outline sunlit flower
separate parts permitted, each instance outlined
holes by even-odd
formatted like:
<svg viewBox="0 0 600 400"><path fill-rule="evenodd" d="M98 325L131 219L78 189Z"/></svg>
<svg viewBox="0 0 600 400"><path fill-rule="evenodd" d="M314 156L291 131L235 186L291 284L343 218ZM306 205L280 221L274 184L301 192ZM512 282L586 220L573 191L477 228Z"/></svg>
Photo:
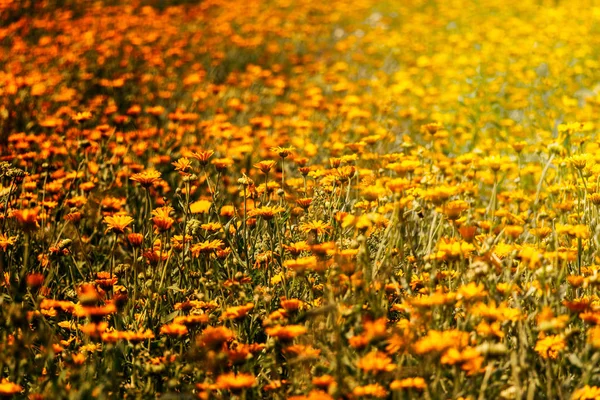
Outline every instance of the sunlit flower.
<svg viewBox="0 0 600 400"><path fill-rule="evenodd" d="M130 179L139 183L145 188L149 188L151 186L156 182L160 180L161 176L161 173L154 169L150 169L137 174L133 174Z"/></svg>
<svg viewBox="0 0 600 400"><path fill-rule="evenodd" d="M126 228L135 220L133 218L127 215L114 215L112 216L108 216L104 218L104 223L108 224L105 232L111 231L115 233L124 233Z"/></svg>

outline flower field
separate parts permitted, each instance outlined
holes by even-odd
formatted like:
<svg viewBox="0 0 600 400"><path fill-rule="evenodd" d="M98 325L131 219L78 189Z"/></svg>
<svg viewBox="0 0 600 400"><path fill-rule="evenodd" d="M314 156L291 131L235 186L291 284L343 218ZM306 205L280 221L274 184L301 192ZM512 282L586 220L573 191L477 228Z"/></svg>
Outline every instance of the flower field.
<svg viewBox="0 0 600 400"><path fill-rule="evenodd" d="M248 0L24 1L0 0L0 397L32 399L473 399L600 399L600 4L590 0L334 0Z"/></svg>

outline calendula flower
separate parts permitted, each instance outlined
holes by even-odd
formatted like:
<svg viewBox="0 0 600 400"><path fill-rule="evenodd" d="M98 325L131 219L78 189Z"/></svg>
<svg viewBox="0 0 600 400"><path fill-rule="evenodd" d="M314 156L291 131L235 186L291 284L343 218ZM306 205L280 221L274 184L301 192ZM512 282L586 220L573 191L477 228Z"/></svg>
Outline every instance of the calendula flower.
<svg viewBox="0 0 600 400"><path fill-rule="evenodd" d="M139 173L133 174L130 179L139 183L142 187L147 188L151 186L156 182L160 180L161 176L160 172L154 169L150 169Z"/></svg>
<svg viewBox="0 0 600 400"><path fill-rule="evenodd" d="M113 216L108 216L104 218L104 223L108 224L107 225L107 230L106 228L105 233L111 231L115 233L124 233L126 229L134 220L133 218L127 215L115 215Z"/></svg>
<svg viewBox="0 0 600 400"><path fill-rule="evenodd" d="M229 329L223 326L216 327L208 327L202 331L200 337L196 340L200 346L207 347L216 348L229 341L233 340L235 336L233 332Z"/></svg>
<svg viewBox="0 0 600 400"><path fill-rule="evenodd" d="M224 390L229 390L233 392L237 392L253 387L256 383L256 379L254 375L242 373L236 374L232 372L224 374L218 376L216 382L216 388Z"/></svg>
<svg viewBox="0 0 600 400"><path fill-rule="evenodd" d="M207 200L199 200L195 202L194 202L189 205L190 209L190 212L194 214L202 214L207 213L212 205L212 202Z"/></svg>
<svg viewBox="0 0 600 400"><path fill-rule="evenodd" d="M170 215L174 211L172 207L168 206L164 206L156 209L152 211L152 220L155 226L160 232L164 232L170 229L175 221Z"/></svg>
<svg viewBox="0 0 600 400"><path fill-rule="evenodd" d="M211 241L209 240L202 242L194 244L191 248L192 255L199 258L200 254L206 254L214 252L220 250L224 245L223 240L216 239Z"/></svg>
<svg viewBox="0 0 600 400"><path fill-rule="evenodd" d="M563 335L550 335L538 340L536 344L534 350L543 358L557 359L559 352L566 348L566 344L565 339Z"/></svg>
<svg viewBox="0 0 600 400"><path fill-rule="evenodd" d="M87 111L82 111L84 112L79 112L73 115L72 118L75 121L79 123L80 122L89 120L93 117L92 116L91 112Z"/></svg>
<svg viewBox="0 0 600 400"><path fill-rule="evenodd" d="M254 167L258 168L262 173L267 174L275 165L276 167L277 162L273 160L263 160L254 165Z"/></svg>
<svg viewBox="0 0 600 400"><path fill-rule="evenodd" d="M424 379L420 377L416 377L412 378L407 378L399 380L394 380L390 385L390 389L396 391L396 390L411 389L423 390L427 387L426 383Z"/></svg>
<svg viewBox="0 0 600 400"><path fill-rule="evenodd" d="M4 234L0 234L0 249L1 247L3 251L6 251L8 247L14 245L16 241L17 237L18 236L13 236L9 237Z"/></svg>
<svg viewBox="0 0 600 400"><path fill-rule="evenodd" d="M178 337L186 335L188 333L188 329L186 326L181 324L171 323L172 324L163 325L160 330L160 333L165 335L170 336Z"/></svg>
<svg viewBox="0 0 600 400"><path fill-rule="evenodd" d="M272 147L270 150L275 153L276 153L283 159L287 158L292 152L294 149L294 147Z"/></svg>
<svg viewBox="0 0 600 400"><path fill-rule="evenodd" d="M307 332L306 326L298 325L292 325L284 326L279 325L272 327L268 328L264 331L270 336L275 337L283 341L289 341Z"/></svg>
<svg viewBox="0 0 600 400"><path fill-rule="evenodd" d="M584 387L576 390L571 396L571 400L595 400L600 399L600 387L594 386L585 385Z"/></svg>
<svg viewBox="0 0 600 400"><path fill-rule="evenodd" d="M206 150L208 151L193 152L189 155L193 158L199 161L201 165L205 166L214 153L214 151L210 150Z"/></svg>
<svg viewBox="0 0 600 400"><path fill-rule="evenodd" d="M176 168L174 169L183 175L188 175L188 171L191 169L192 165L191 161L187 158L185 157L181 157L176 161L171 164Z"/></svg>
<svg viewBox="0 0 600 400"><path fill-rule="evenodd" d="M258 216L266 220L271 220L276 215L281 213L285 211L285 208L278 206L264 206L262 207L253 209L247 214L252 217L254 216Z"/></svg>
<svg viewBox="0 0 600 400"><path fill-rule="evenodd" d="M386 398L388 394L387 390L383 386L379 384L371 384L363 386L358 386L354 388L352 394L361 398L367 397L382 398Z"/></svg>
<svg viewBox="0 0 600 400"><path fill-rule="evenodd" d="M366 372L377 373L385 372L389 372L393 371L396 367L391 358L385 353L377 351L374 351L369 353L365 356L360 359L357 363L357 367Z"/></svg>
<svg viewBox="0 0 600 400"><path fill-rule="evenodd" d="M306 233L314 233L318 235L322 235L332 229L332 225L328 224L321 220L317 220L315 221L311 221L300 224L299 228L301 232Z"/></svg>
<svg viewBox="0 0 600 400"><path fill-rule="evenodd" d="M21 210L10 210L10 216L15 219L16 219L24 231L31 231L39 228L38 218L39 220L39 214L37 209L25 209Z"/></svg>
<svg viewBox="0 0 600 400"><path fill-rule="evenodd" d="M19 385L11 382L5 379L1 379L3 380L0 383L0 396L5 397L14 395L23 391L23 388Z"/></svg>
<svg viewBox="0 0 600 400"><path fill-rule="evenodd" d="M240 306L230 307L225 310L222 314L220 318L223 319L239 319L245 317L248 313L248 312L254 308L254 303L247 303L246 305Z"/></svg>

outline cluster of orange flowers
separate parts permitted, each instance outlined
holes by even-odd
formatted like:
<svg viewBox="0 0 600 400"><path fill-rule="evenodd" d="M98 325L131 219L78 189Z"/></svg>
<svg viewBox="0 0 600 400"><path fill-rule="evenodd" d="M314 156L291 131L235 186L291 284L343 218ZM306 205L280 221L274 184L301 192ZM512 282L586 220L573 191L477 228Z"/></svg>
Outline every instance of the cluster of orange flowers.
<svg viewBox="0 0 600 400"><path fill-rule="evenodd" d="M341 1L325 4L309 0L249 1L242 13L232 0L179 1L87 2L0 2L0 65L0 366L0 396L109 398L191 393L200 398L276 398L302 399L415 397L520 398L538 393L548 398L592 399L599 396L600 306L599 287L600 144L595 116L600 109L600 38L596 34L600 9L583 0L568 3L529 1Z"/></svg>

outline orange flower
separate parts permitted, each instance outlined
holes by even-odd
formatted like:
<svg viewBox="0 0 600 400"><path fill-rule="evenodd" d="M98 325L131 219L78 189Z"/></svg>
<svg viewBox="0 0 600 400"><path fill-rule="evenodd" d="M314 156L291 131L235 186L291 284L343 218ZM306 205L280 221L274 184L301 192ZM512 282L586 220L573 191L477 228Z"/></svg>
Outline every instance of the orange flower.
<svg viewBox="0 0 600 400"><path fill-rule="evenodd" d="M26 209L22 210L12 210L10 214L11 217L16 219L20 223L24 231L30 231L34 230L39 227L38 218L38 210L34 209Z"/></svg>
<svg viewBox="0 0 600 400"><path fill-rule="evenodd" d="M151 186L161 178L161 173L154 169L150 169L139 173L132 175L130 179L139 183L146 189Z"/></svg>
<svg viewBox="0 0 600 400"><path fill-rule="evenodd" d="M546 358L557 359L559 352L563 350L566 346L565 338L561 335L549 335L542 339L539 339L536 344L534 349L542 358Z"/></svg>
<svg viewBox="0 0 600 400"><path fill-rule="evenodd" d="M15 236L9 237L4 234L0 234L0 249L1 247L4 252L10 246L12 246L16 241L17 237Z"/></svg>
<svg viewBox="0 0 600 400"><path fill-rule="evenodd" d="M321 220L316 220L318 221L313 221L301 223L299 227L300 231L306 233L314 233L320 235L325 233L332 229L332 226L328 224Z"/></svg>
<svg viewBox="0 0 600 400"><path fill-rule="evenodd" d="M106 228L105 233L111 231L115 233L124 233L127 226L131 224L135 220L131 217L126 215L116 215L112 216L108 216L104 218L104 222L108 225L107 230Z"/></svg>
<svg viewBox="0 0 600 400"><path fill-rule="evenodd" d="M427 387L426 383L424 379L420 377L415 377L413 378L409 378L398 380L394 380L390 385L390 389L393 390L412 389L423 390Z"/></svg>
<svg viewBox="0 0 600 400"><path fill-rule="evenodd" d="M202 214L207 213L210 209L212 202L207 200L199 200L195 202L190 204L190 212L194 214Z"/></svg>
<svg viewBox="0 0 600 400"><path fill-rule="evenodd" d="M190 175L186 172L191 168L192 165L191 162L188 158L184 157L181 157L176 161L171 164L175 167L175 170L184 175Z"/></svg>
<svg viewBox="0 0 600 400"><path fill-rule="evenodd" d="M254 375L250 374L241 373L236 375L234 372L223 374L218 376L216 382L216 388L223 390L229 390L233 392L237 392L253 387L256 383L256 379Z"/></svg>
<svg viewBox="0 0 600 400"><path fill-rule="evenodd" d="M208 327L202 331L202 333L198 340L199 345L209 347L216 348L227 342L231 340L235 337L233 332L227 328L223 326L216 327Z"/></svg>
<svg viewBox="0 0 600 400"><path fill-rule="evenodd" d="M292 325L284 326L278 325L273 327L268 328L264 331L270 336L275 337L282 341L290 341L299 336L307 332L306 326L298 325Z"/></svg>
<svg viewBox="0 0 600 400"><path fill-rule="evenodd" d="M210 150L207 151L193 152L189 155L193 158L197 159L200 163L200 164L204 166L208 164L208 160L211 158L214 153L214 151Z"/></svg>
<svg viewBox="0 0 600 400"><path fill-rule="evenodd" d="M258 216L266 220L271 220L274 216L283 212L285 208L278 206L265 206L253 209L247 214L252 217Z"/></svg>
<svg viewBox="0 0 600 400"><path fill-rule="evenodd" d="M20 385L10 382L6 379L2 379L0 383L0 396L5 397L14 395L23 391L23 389Z"/></svg>
<svg viewBox="0 0 600 400"><path fill-rule="evenodd" d="M352 393L356 396L360 397L364 397L385 398L388 394L386 390L382 385L378 384L370 384L368 385L355 387Z"/></svg>
<svg viewBox="0 0 600 400"><path fill-rule="evenodd" d="M156 209L152 211L152 216L153 214L152 220L157 229L161 232L164 232L170 229L175 221L170 215L173 211L173 208L169 206L165 206Z"/></svg>
<svg viewBox="0 0 600 400"><path fill-rule="evenodd" d="M294 149L294 147L272 147L270 150L273 152L277 153L279 156L280 157L284 159L289 156Z"/></svg>
<svg viewBox="0 0 600 400"><path fill-rule="evenodd" d="M276 161L272 160L263 160L254 165L254 167L259 168L262 173L267 174L277 163Z"/></svg>
<svg viewBox="0 0 600 400"><path fill-rule="evenodd" d="M396 366L393 363L391 358L385 353L377 351L374 351L369 353L365 356L360 359L357 363L357 367L366 372L371 372L375 374L382 372L390 372L394 370Z"/></svg>
<svg viewBox="0 0 600 400"><path fill-rule="evenodd" d="M246 305L240 306L230 307L225 310L222 314L220 318L223 319L239 319L245 317L248 313L248 312L254 308L254 303L247 303Z"/></svg>
<svg viewBox="0 0 600 400"><path fill-rule="evenodd" d="M206 254L214 252L220 250L224 245L222 240L217 239L210 241L208 240L203 242L194 244L191 248L192 255L199 258L200 254Z"/></svg>
<svg viewBox="0 0 600 400"><path fill-rule="evenodd" d="M221 159L216 159L212 161L212 163L215 167L217 171L221 172L228 168L229 166L233 165L234 161L232 159L228 158L219 158Z"/></svg>
<svg viewBox="0 0 600 400"><path fill-rule="evenodd" d="M172 336L177 337L186 335L188 333L188 329L185 325L174 323L170 323L172 324L163 325L160 330L160 333L168 336Z"/></svg>

